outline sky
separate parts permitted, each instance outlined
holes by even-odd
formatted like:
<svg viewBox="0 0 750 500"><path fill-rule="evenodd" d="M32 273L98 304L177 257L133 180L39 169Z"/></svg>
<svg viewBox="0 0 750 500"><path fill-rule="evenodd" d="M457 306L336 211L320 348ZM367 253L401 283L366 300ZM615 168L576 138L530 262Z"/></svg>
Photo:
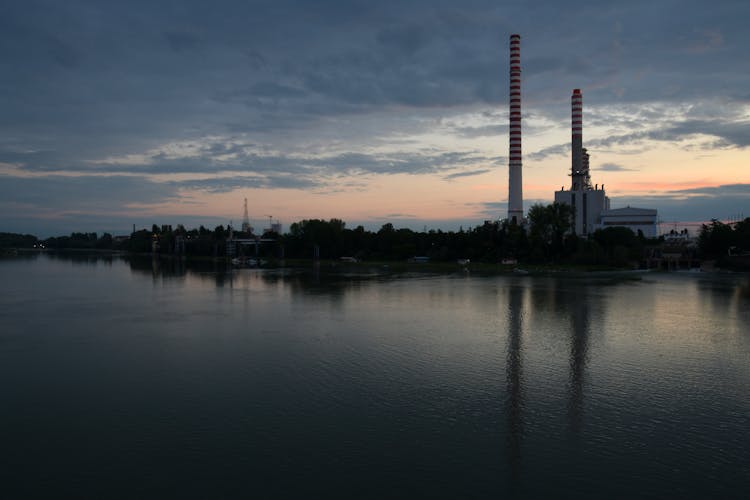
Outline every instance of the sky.
<svg viewBox="0 0 750 500"><path fill-rule="evenodd" d="M591 156L592 182L605 186L613 207L658 208L661 221L700 221L750 216L750 29L750 4L746 0L585 2L474 0L388 0L84 1L29 1L0 3L0 230L48 236L80 231L128 234L134 224L241 225L244 197L254 227L268 226L269 216L285 225L307 218L337 218L375 230L388 221L398 227L456 229L507 216L509 35L520 33L523 88L523 173L525 206L553 201L553 192L570 183L570 96L573 88L582 89L584 106L583 141Z"/></svg>

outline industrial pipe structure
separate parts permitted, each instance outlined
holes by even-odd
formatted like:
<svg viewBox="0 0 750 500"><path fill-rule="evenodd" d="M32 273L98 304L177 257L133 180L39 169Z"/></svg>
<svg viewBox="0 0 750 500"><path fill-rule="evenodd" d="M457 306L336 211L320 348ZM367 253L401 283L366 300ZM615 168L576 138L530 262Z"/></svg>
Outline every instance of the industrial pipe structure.
<svg viewBox="0 0 750 500"><path fill-rule="evenodd" d="M574 89L571 98L571 116L572 138L572 160L571 175L572 179L571 186L572 191L591 189L589 169L589 155L582 145L582 94L580 89Z"/></svg>

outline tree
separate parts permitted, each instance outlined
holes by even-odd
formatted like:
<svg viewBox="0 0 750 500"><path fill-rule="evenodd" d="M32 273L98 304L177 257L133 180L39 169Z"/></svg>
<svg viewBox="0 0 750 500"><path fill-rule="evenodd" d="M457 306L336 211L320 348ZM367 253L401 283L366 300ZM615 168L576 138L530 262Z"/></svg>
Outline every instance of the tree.
<svg viewBox="0 0 750 500"><path fill-rule="evenodd" d="M518 259L526 257L529 253L529 240L525 229L518 224L505 222L503 225L503 230L504 234L502 251L501 252L503 257L510 257Z"/></svg>
<svg viewBox="0 0 750 500"><path fill-rule="evenodd" d="M727 254L730 247L734 245L734 234L731 226L723 223L713 218L709 225L703 224L699 235L698 244L701 254L705 257L715 258Z"/></svg>
<svg viewBox="0 0 750 500"><path fill-rule="evenodd" d="M96 243L96 247L99 249L111 249L113 246L113 239L111 234L105 232L98 240Z"/></svg>
<svg viewBox="0 0 750 500"><path fill-rule="evenodd" d="M344 234L345 222L339 219L332 219L328 221L317 219L310 219L291 224L289 233L284 239L285 248L289 250L289 255L301 257L308 257L313 254L315 246L319 248L321 258L341 257L344 251Z"/></svg>
<svg viewBox="0 0 750 500"><path fill-rule="evenodd" d="M734 231L734 245L740 249L746 251L750 251L750 218L745 218L745 219L735 224Z"/></svg>
<svg viewBox="0 0 750 500"><path fill-rule="evenodd" d="M228 234L228 230L227 229L226 231L222 224L218 226L216 226L213 233L213 237L216 241L225 239L226 238Z"/></svg>
<svg viewBox="0 0 750 500"><path fill-rule="evenodd" d="M0 248L31 248L38 243L38 237L28 234L4 233L0 233Z"/></svg>
<svg viewBox="0 0 750 500"><path fill-rule="evenodd" d="M147 253L151 251L152 237L152 233L145 229L132 233L130 239L128 240L127 247L130 252L139 253Z"/></svg>
<svg viewBox="0 0 750 500"><path fill-rule="evenodd" d="M572 213L569 205L556 202L548 205L535 204L529 209L528 216L531 225L529 237L532 249L532 256L539 258L543 257L548 260L555 260L563 255L565 234L570 230Z"/></svg>
<svg viewBox="0 0 750 500"><path fill-rule="evenodd" d="M624 266L630 261L637 261L642 255L643 242L630 228L619 226L614 226L596 230L593 234L593 238L603 249L609 259L609 263L618 266Z"/></svg>

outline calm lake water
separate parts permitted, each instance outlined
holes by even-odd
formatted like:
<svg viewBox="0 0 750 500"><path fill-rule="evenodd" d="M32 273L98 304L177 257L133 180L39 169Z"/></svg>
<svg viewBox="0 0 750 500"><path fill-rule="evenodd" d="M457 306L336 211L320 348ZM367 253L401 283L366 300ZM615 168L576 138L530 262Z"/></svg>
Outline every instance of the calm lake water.
<svg viewBox="0 0 750 500"><path fill-rule="evenodd" d="M36 255L0 260L0 493L3 498L330 498L471 498L536 497L559 498L746 498L750 480L750 278L736 275L658 274L624 277L574 277L484 276L471 273L392 275L377 269L346 273L325 268L293 270L233 270L208 263L194 269L183 264L140 260Z"/></svg>

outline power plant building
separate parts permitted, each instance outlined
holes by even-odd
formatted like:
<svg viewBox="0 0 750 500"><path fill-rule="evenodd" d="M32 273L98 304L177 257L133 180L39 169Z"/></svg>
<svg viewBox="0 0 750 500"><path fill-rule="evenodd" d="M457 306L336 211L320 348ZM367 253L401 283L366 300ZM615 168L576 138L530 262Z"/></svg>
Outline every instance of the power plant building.
<svg viewBox="0 0 750 500"><path fill-rule="evenodd" d="M644 236L648 238L654 238L658 236L657 231L657 210L631 207L628 207L603 211L600 215L600 226L602 229L613 226L626 227L630 229L637 234L640 230Z"/></svg>
<svg viewBox="0 0 750 500"><path fill-rule="evenodd" d="M592 187L589 169L589 156L586 149L582 145L582 95L580 89L574 89L571 99L572 159L571 172L571 185L569 191L563 188L555 193L555 202L568 204L572 211L572 232L579 235L587 235L597 229L600 221L600 214L611 207L603 185L600 190L598 185Z"/></svg>
<svg viewBox="0 0 750 500"><path fill-rule="evenodd" d="M570 206L572 211L571 230L574 234L585 236L599 229L614 226L627 227L637 234L639 229L646 237L657 237L657 213L655 209L625 208L612 210L603 185L599 188L598 184L592 186L589 167L589 154L582 144L583 102L581 89L574 89L571 98L572 157L571 172L571 184L568 190L563 187L560 191L556 191L554 199L556 203L564 203Z"/></svg>
<svg viewBox="0 0 750 500"><path fill-rule="evenodd" d="M636 234L639 230L647 237L657 237L657 210L628 207L614 210L610 208L610 200L607 196L603 185L592 184L589 168L589 154L583 146L583 97L580 89L574 89L571 98L571 137L572 141L571 166L571 180L569 190L564 187L554 193L554 202L568 204L572 209L571 232L583 236L589 235L598 229L615 226L628 227ZM510 38L509 119L509 164L507 220L514 224L524 224L522 170L522 133L520 34L511 34Z"/></svg>
<svg viewBox="0 0 750 500"><path fill-rule="evenodd" d="M600 228L601 214L609 210L610 205L610 201L603 188L599 189L593 189L563 190L555 192L555 202L560 203L565 203L571 207L572 215L571 226L572 232L578 235L587 235Z"/></svg>

